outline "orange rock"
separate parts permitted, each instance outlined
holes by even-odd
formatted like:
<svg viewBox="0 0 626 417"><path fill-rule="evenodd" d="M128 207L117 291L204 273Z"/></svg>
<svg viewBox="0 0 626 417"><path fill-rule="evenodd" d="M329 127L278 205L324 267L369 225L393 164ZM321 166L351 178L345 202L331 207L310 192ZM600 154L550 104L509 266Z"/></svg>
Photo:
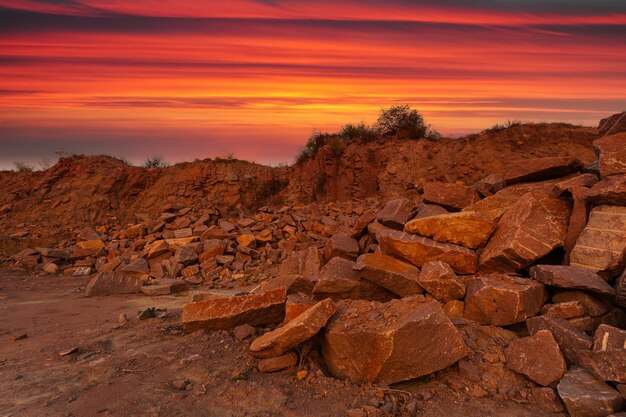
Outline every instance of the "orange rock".
<svg viewBox="0 0 626 417"><path fill-rule="evenodd" d="M297 363L297 356L293 351L288 353L277 357L263 359L259 361L258 366L259 372L266 373L274 372L295 367Z"/></svg>
<svg viewBox="0 0 626 417"><path fill-rule="evenodd" d="M418 284L419 273L419 269L412 265L387 255L378 253L373 254L364 254L359 257L354 267L358 277L368 280L402 297L423 293L423 288Z"/></svg>
<svg viewBox="0 0 626 417"><path fill-rule="evenodd" d="M600 162L600 172L602 177L619 174L626 174L626 132L616 134L602 137L594 142L594 146L599 149L600 153L599 164Z"/></svg>
<svg viewBox="0 0 626 417"><path fill-rule="evenodd" d="M236 239L239 244L246 247L254 247L256 242L256 238L254 235L250 234L240 234Z"/></svg>
<svg viewBox="0 0 626 417"><path fill-rule="evenodd" d="M143 285L142 281L120 272L98 272L90 281L85 288L85 293L87 297L96 296L102 296L118 294L124 294L139 293Z"/></svg>
<svg viewBox="0 0 626 417"><path fill-rule="evenodd" d="M445 242L459 244L471 248L476 248L483 245L490 237L496 227L496 223L483 217L479 213L467 211L463 212L445 214L415 219L406 223L405 230L412 233L416 233L425 236L430 237L439 242Z"/></svg>
<svg viewBox="0 0 626 417"><path fill-rule="evenodd" d="M329 297L335 299L360 299L380 301L386 301L396 297L394 294L368 280L359 278L354 268L355 263L346 259L335 257L328 262L322 269L313 291L316 298L322 298Z"/></svg>
<svg viewBox="0 0 626 417"><path fill-rule="evenodd" d="M278 323L284 319L286 292L284 287L264 293L213 299L188 303L183 306L183 314L182 319L184 328L187 333L202 329L215 330L230 329L243 324L256 325Z"/></svg>
<svg viewBox="0 0 626 417"><path fill-rule="evenodd" d="M421 271L418 279L419 285L423 288L436 299L442 303L463 298L465 294L465 287L462 281L446 263L439 261L434 261L425 264Z"/></svg>
<svg viewBox="0 0 626 417"><path fill-rule="evenodd" d="M104 247L105 245L103 241L99 239L95 239L97 240L91 240L81 241L76 244L79 248L84 249L99 249Z"/></svg>
<svg viewBox="0 0 626 417"><path fill-rule="evenodd" d="M541 385L546 386L560 380L567 368L565 361L557 343L550 331L542 330L533 335L512 341L505 352L506 358L506 366L513 371L523 374L533 381Z"/></svg>
<svg viewBox="0 0 626 417"><path fill-rule="evenodd" d="M480 200L480 196L473 188L460 184L453 184L438 182L429 182L424 185L424 192L423 197L425 202L433 203L440 205L449 210L460 210L475 203Z"/></svg>

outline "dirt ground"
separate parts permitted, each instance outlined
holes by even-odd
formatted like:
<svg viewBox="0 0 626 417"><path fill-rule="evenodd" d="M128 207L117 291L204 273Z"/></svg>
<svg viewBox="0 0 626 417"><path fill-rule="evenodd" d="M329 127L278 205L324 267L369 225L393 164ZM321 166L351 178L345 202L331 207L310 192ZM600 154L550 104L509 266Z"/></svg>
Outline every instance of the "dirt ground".
<svg viewBox="0 0 626 417"><path fill-rule="evenodd" d="M445 373L392 387L360 386L340 381L325 375L312 353L298 368L273 374L259 374L254 361L247 352L251 339L239 341L227 332L183 334L180 322L181 308L189 296L146 297L142 295L85 298L83 290L89 278L49 277L30 276L6 271L0 273L0 416L201 416L205 417L256 416L346 416L346 410L368 406L387 411L386 415L539 417L548 414L528 405L488 398L478 399L460 395L445 385ZM138 320L137 311L148 307L167 308L166 316ZM188 381L186 389L175 388L181 381ZM306 369L307 375L299 380L296 373ZM119 320L124 313L128 321Z"/></svg>

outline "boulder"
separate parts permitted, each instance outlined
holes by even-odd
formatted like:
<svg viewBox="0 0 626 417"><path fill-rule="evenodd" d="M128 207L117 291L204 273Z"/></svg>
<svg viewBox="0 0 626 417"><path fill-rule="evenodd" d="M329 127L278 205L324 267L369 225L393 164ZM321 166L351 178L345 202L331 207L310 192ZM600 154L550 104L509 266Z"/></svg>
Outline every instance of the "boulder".
<svg viewBox="0 0 626 417"><path fill-rule="evenodd" d="M554 178L561 177L577 171L582 168L582 164L576 158L568 157L544 157L542 158L527 158L513 161L509 161L504 176L504 180L508 185L520 182L529 181L539 181Z"/></svg>
<svg viewBox="0 0 626 417"><path fill-rule="evenodd" d="M140 293L143 285L142 281L138 279L121 272L99 272L92 278L85 288L85 294L87 297L98 296L104 296L120 294L125 294Z"/></svg>
<svg viewBox="0 0 626 417"><path fill-rule="evenodd" d="M435 301L424 302L419 295L385 303L358 301L345 301L338 304L337 312L327 325L322 344L323 357L330 371L335 377L361 382L373 382L390 384L415 378L443 369L453 364L466 355L467 349L459 332L444 313L439 303Z"/></svg>
<svg viewBox="0 0 626 417"><path fill-rule="evenodd" d="M499 222L498 227L487 245L479 257L479 267L481 271L508 272L516 272L530 265L564 243L567 232L568 221L570 213L568 204L551 194L541 191L534 191L526 194L503 215Z"/></svg>
<svg viewBox="0 0 626 417"><path fill-rule="evenodd" d="M482 179L474 184L473 188L477 191L484 197L490 196L496 193L504 188L506 184L503 175L498 173L493 173Z"/></svg>
<svg viewBox="0 0 626 417"><path fill-rule="evenodd" d="M415 209L415 205L411 200L404 198L399 198L387 202L381 211L377 214L377 220L384 225L396 229L401 230L406 222L414 215Z"/></svg>
<svg viewBox="0 0 626 417"><path fill-rule="evenodd" d="M542 330L533 335L515 340L511 342L505 352L506 360L506 366L510 369L524 375L533 381L541 385L546 386L550 385L559 380L567 369L565 361L557 343L550 331Z"/></svg>
<svg viewBox="0 0 626 417"><path fill-rule="evenodd" d="M473 277L465 281L466 288L465 307L464 315L466 319L473 320L483 324L489 324L501 326L519 323L536 314L540 311L547 298L547 292L544 285L533 280L496 274Z"/></svg>
<svg viewBox="0 0 626 417"><path fill-rule="evenodd" d="M405 226L406 231L428 237L430 237L439 242L458 244L471 248L475 248L484 245L496 228L496 223L483 217L479 213L467 211L419 218L409 221Z"/></svg>
<svg viewBox="0 0 626 417"><path fill-rule="evenodd" d="M412 265L387 255L379 253L373 254L364 254L359 257L354 267L356 274L359 278L367 280L396 294L402 297L423 293L423 288L418 284L419 269Z"/></svg>
<svg viewBox="0 0 626 417"><path fill-rule="evenodd" d="M358 243L356 240L345 234L336 234L327 240L324 251L324 257L326 262L335 257L339 257L354 261L359 256L359 248Z"/></svg>
<svg viewBox="0 0 626 417"><path fill-rule="evenodd" d="M587 225L579 237L570 255L570 265L577 267L594 271L607 280L616 275L623 265L626 248L626 207L616 206L600 206L592 209Z"/></svg>
<svg viewBox="0 0 626 417"><path fill-rule="evenodd" d="M182 320L185 332L189 333L200 329L217 330L227 330L243 324L256 325L262 325L278 323L283 320L285 313L285 307L286 292L285 287L263 293L211 299L188 303L183 306Z"/></svg>
<svg viewBox="0 0 626 417"><path fill-rule="evenodd" d="M599 160L600 166L600 173L603 178L611 175L626 174L626 130L625 132L603 137L594 142L594 146L599 150L600 154Z"/></svg>
<svg viewBox="0 0 626 417"><path fill-rule="evenodd" d="M439 182L429 182L424 185L424 191L423 198L425 202L430 203L437 204L449 210L458 211L466 207L475 203L480 199L480 195L472 188L462 184L455 184Z"/></svg>
<svg viewBox="0 0 626 417"><path fill-rule="evenodd" d="M558 393L571 417L605 417L621 409L625 400L621 397L620 393L605 383L596 379L586 371L580 368L571 368L562 378L557 387Z"/></svg>
<svg viewBox="0 0 626 417"><path fill-rule="evenodd" d="M603 179L597 183L586 192L585 199L590 203L596 205L617 205L626 206L626 175L614 175Z"/></svg>
<svg viewBox="0 0 626 417"><path fill-rule="evenodd" d="M599 375L606 381L610 381L624 384L626 381L626 331L606 324L601 324L595 332L592 351L593 352L594 370Z"/></svg>
<svg viewBox="0 0 626 417"><path fill-rule="evenodd" d="M433 261L424 265L418 279L419 285L440 302L445 303L454 300L462 299L465 294L465 287L462 281L446 263L439 261Z"/></svg>
<svg viewBox="0 0 626 417"><path fill-rule="evenodd" d="M448 264L456 273L463 274L472 274L476 272L476 253L473 251L463 246L438 242L429 238L424 237L389 229L379 231L376 235L378 242L383 253L399 257L419 267L431 261L442 261Z"/></svg>
<svg viewBox="0 0 626 417"><path fill-rule="evenodd" d="M585 366L588 362L586 359L586 352L590 351L592 344L591 338L583 331L578 329L566 320L552 317L545 315L529 318L526 323L529 333L533 335L542 330L547 330L551 332L565 357L569 362L579 366Z"/></svg>
<svg viewBox="0 0 626 417"><path fill-rule="evenodd" d="M386 301L396 297L393 294L370 281L360 278L354 269L355 263L345 259L336 257L332 259L323 267L313 290L313 294L318 298L324 298L329 297L335 299L362 299L382 301Z"/></svg>
<svg viewBox="0 0 626 417"><path fill-rule="evenodd" d="M537 265L529 269L530 276L534 279L546 285L562 288L583 290L611 296L615 293L614 289L593 271L569 266L557 265Z"/></svg>
<svg viewBox="0 0 626 417"><path fill-rule="evenodd" d="M281 355L291 349L313 337L325 325L328 320L335 312L336 306L332 299L326 299L321 301L281 327L265 334L255 340L251 345L250 349L253 356L261 358L267 358Z"/></svg>
<svg viewBox="0 0 626 417"><path fill-rule="evenodd" d="M599 123L598 128L598 132L600 136L613 135L622 132L626 132L626 112L622 112L613 115L609 117L602 119Z"/></svg>
<svg viewBox="0 0 626 417"><path fill-rule="evenodd" d="M578 302L584 307L584 314L593 317L598 317L606 314L609 310L608 306L603 302L583 291L565 291L554 294L551 300L555 303Z"/></svg>

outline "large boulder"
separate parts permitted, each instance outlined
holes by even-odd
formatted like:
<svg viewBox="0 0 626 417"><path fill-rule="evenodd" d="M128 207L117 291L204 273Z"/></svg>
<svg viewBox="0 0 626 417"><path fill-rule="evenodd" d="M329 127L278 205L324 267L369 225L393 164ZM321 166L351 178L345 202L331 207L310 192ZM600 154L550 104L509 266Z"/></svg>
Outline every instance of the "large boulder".
<svg viewBox="0 0 626 417"><path fill-rule="evenodd" d="M446 303L453 300L461 299L465 294L465 287L462 281L446 263L439 261L433 261L424 265L419 276L418 282L424 289L436 299L442 303Z"/></svg>
<svg viewBox="0 0 626 417"><path fill-rule="evenodd" d="M438 182L429 182L424 185L424 192L423 197L425 202L437 204L449 210L458 211L480 200L480 195L472 188L462 184L457 184Z"/></svg>
<svg viewBox="0 0 626 417"><path fill-rule="evenodd" d="M535 335L522 338L512 341L509 345L505 353L506 359L506 366L513 371L523 374L533 381L543 386L547 386L559 380L567 369L566 363L557 343L552 334L548 331L539 331Z"/></svg>
<svg viewBox="0 0 626 417"><path fill-rule="evenodd" d="M576 267L593 271L607 280L617 274L624 261L624 257L626 250L626 207L618 206L600 206L592 209L587 225L579 237L570 255L570 265Z"/></svg>
<svg viewBox="0 0 626 417"><path fill-rule="evenodd" d="M475 212L471 212L467 211L420 218L412 220L406 223L405 228L406 231L424 236L430 237L439 242L459 244L471 248L476 248L483 245L490 237L496 227L496 223Z"/></svg>
<svg viewBox="0 0 626 417"><path fill-rule="evenodd" d="M279 323L284 319L285 313L286 288L280 288L262 293L211 299L188 303L183 306L182 320L185 332L189 333L200 329L215 330L227 330L243 324L260 325Z"/></svg>
<svg viewBox="0 0 626 417"><path fill-rule="evenodd" d="M411 264L402 261L390 256L380 253L362 255L358 258L354 268L358 277L372 282L402 297L423 293L423 290L418 281L420 270Z"/></svg>
<svg viewBox="0 0 626 417"><path fill-rule="evenodd" d="M494 234L480 256L479 261L480 271L516 272L530 265L556 248L562 246L565 240L570 212L568 204L551 194L543 191L535 191L525 195L503 215Z"/></svg>
<svg viewBox="0 0 626 417"><path fill-rule="evenodd" d="M571 368L563 377L557 387L558 393L571 417L605 417L621 409L624 401L620 393L605 383L596 379L582 368Z"/></svg>
<svg viewBox="0 0 626 417"><path fill-rule="evenodd" d="M626 132L621 133L603 137L595 141L594 146L599 149L600 153L599 163L600 165L600 172L602 177L619 174L626 174Z"/></svg>
<svg viewBox="0 0 626 417"><path fill-rule="evenodd" d="M386 226L396 229L401 230L406 222L414 215L416 210L414 202L405 198L400 198L388 201L380 212L378 213L377 218L380 223Z"/></svg>
<svg viewBox="0 0 626 417"><path fill-rule="evenodd" d="M331 373L337 377L360 382L372 382L389 384L416 378L445 368L453 364L466 355L467 349L459 332L444 313L439 303L435 301L425 302L419 295L383 304L374 302L356 301L346 301L339 304L336 313L326 326L322 347L324 359Z"/></svg>
<svg viewBox="0 0 626 417"><path fill-rule="evenodd" d="M341 299L360 299L380 301L388 301L396 296L382 287L368 280L360 278L354 269L355 263L346 259L335 257L328 262L322 269L317 282L313 290L313 294L318 298L325 298L329 297L336 300Z"/></svg>
<svg viewBox="0 0 626 417"><path fill-rule="evenodd" d="M533 335L543 330L547 330L551 332L558 344L562 352L569 362L581 366L587 366L588 362L587 357L592 345L592 340L584 331L580 330L566 320L545 315L529 318L526 323L529 333Z"/></svg>
<svg viewBox="0 0 626 417"><path fill-rule="evenodd" d="M456 272L460 274L472 274L476 272L476 253L473 251L463 246L438 242L429 238L424 237L389 229L382 229L375 235L383 252L390 255L396 256L420 267L428 262L440 260L448 264Z"/></svg>
<svg viewBox="0 0 626 417"><path fill-rule="evenodd" d="M464 315L466 319L473 320L483 324L490 324L500 326L515 324L523 321L539 312L547 299L547 292L544 285L530 279L512 277L505 275L493 274L473 277L465 281L466 288L465 307Z"/></svg>
<svg viewBox="0 0 626 417"><path fill-rule="evenodd" d="M613 135L622 132L626 132L626 112L622 112L610 116L601 120L598 126L598 132L600 136Z"/></svg>
<svg viewBox="0 0 626 417"><path fill-rule="evenodd" d="M504 179L507 184L512 184L525 181L539 181L564 176L577 171L583 166L576 158L568 157L545 157L543 158L527 158L518 160L510 161L507 167L504 175Z"/></svg>
<svg viewBox="0 0 626 417"><path fill-rule="evenodd" d="M569 289L578 289L597 293L611 296L614 295L614 289L596 273L590 270L568 266L558 265L538 265L531 268L529 272L532 278L546 285Z"/></svg>
<svg viewBox="0 0 626 417"><path fill-rule="evenodd" d="M332 299L326 299L316 304L283 326L265 334L255 340L251 345L250 349L253 356L261 358L266 358L279 356L317 334L335 312L336 306Z"/></svg>
<svg viewBox="0 0 626 417"><path fill-rule="evenodd" d="M121 272L99 272L92 278L85 288L85 294L87 297L98 296L103 296L119 294L131 294L140 292L143 285L143 281Z"/></svg>
<svg viewBox="0 0 626 417"><path fill-rule="evenodd" d="M324 250L324 257L327 262L334 257L340 257L354 261L359 256L359 249L358 242L351 237L345 234L336 234L327 240Z"/></svg>

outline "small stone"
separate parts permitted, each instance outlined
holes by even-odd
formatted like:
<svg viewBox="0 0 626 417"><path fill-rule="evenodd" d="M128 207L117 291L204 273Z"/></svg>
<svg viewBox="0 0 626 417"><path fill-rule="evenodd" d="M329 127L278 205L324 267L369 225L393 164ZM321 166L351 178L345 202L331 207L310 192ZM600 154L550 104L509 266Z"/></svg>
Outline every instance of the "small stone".
<svg viewBox="0 0 626 417"><path fill-rule="evenodd" d="M263 373L269 373L291 368L295 367L297 363L297 356L294 352L290 352L283 355L276 357L272 357L259 360L258 367L259 371Z"/></svg>
<svg viewBox="0 0 626 417"><path fill-rule="evenodd" d="M190 381L188 380L176 380L171 382L172 387L178 390L186 390L188 385L190 384Z"/></svg>
<svg viewBox="0 0 626 417"><path fill-rule="evenodd" d="M233 330L233 334L236 339L240 341L245 339L256 334L256 330L254 327L247 324L242 324L244 325L236 326Z"/></svg>

